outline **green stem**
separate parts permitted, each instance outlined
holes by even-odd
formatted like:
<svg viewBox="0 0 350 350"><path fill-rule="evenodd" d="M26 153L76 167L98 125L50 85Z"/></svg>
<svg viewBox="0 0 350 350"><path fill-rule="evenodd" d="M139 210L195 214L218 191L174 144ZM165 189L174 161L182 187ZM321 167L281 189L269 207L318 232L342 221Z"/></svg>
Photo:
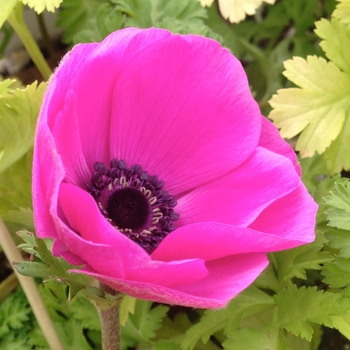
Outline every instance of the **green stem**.
<svg viewBox="0 0 350 350"><path fill-rule="evenodd" d="M65 350L57 334L53 324L48 314L39 292L37 286L32 278L20 275L14 268L14 271L27 297L29 303L46 339L51 350ZM23 259L1 218L0 219L0 244L9 262L14 263L23 260Z"/></svg>
<svg viewBox="0 0 350 350"><path fill-rule="evenodd" d="M119 310L121 298L116 291L105 285L100 285L103 292L110 294L106 299L101 299L101 298L90 300L95 306L98 312L100 320L101 325L102 347L103 350L120 350L120 333Z"/></svg>
<svg viewBox="0 0 350 350"><path fill-rule="evenodd" d="M51 75L51 70L43 56L36 42L27 27L24 21L23 16L23 4L19 1L14 10L8 18L8 21L17 34L21 40L32 60L45 80L48 80Z"/></svg>

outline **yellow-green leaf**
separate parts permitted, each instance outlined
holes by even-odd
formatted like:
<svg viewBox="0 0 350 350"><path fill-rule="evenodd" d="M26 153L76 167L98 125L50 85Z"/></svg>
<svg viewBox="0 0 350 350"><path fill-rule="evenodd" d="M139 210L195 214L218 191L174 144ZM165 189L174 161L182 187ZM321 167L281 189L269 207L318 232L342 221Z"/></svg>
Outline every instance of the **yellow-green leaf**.
<svg viewBox="0 0 350 350"><path fill-rule="evenodd" d="M224 18L229 20L232 23L237 23L245 19L246 15L253 15L263 2L270 4L274 4L276 0L219 0L219 8L221 13ZM210 6L215 0L199 0L202 6Z"/></svg>
<svg viewBox="0 0 350 350"><path fill-rule="evenodd" d="M315 152L322 154L340 134L345 121L350 113L350 76L344 73L332 62L328 62L324 59L313 56L309 56L306 60L296 57L292 60L285 61L286 70L284 73L285 77L301 88L294 88L279 90L277 94L273 96L270 103L274 110L270 113L270 117L278 128L280 128L282 137L291 138L301 133L297 143L296 149L300 151L302 157L309 157L313 156Z"/></svg>
<svg viewBox="0 0 350 350"><path fill-rule="evenodd" d="M350 0L337 0L340 2L333 13L333 17L334 17L340 20L340 22L344 23L345 24L349 24L350 22Z"/></svg>
<svg viewBox="0 0 350 350"><path fill-rule="evenodd" d="M54 12L56 8L58 8L62 2L64 0L21 0L24 5L28 5L29 7L34 9L39 14L46 10L50 12Z"/></svg>
<svg viewBox="0 0 350 350"><path fill-rule="evenodd" d="M320 44L328 59L332 61L335 65L346 73L350 74L350 28L345 25L341 23L336 19L332 19L331 22L327 20L323 19L315 23L316 27L315 33L323 40Z"/></svg>

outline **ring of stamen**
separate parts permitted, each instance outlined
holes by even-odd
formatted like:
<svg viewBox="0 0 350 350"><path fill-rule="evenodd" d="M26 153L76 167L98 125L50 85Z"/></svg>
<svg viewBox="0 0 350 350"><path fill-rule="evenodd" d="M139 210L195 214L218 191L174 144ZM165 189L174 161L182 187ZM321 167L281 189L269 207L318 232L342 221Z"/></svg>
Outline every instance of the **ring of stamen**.
<svg viewBox="0 0 350 350"><path fill-rule="evenodd" d="M173 209L177 204L172 195L163 189L165 183L158 179L156 175L151 176L143 170L140 165L134 165L128 168L124 160L120 160L111 159L109 170L106 165L100 162L95 162L94 167L95 171L91 178L90 183L86 183L86 188L96 201L101 212L110 223L117 229L136 242L148 252L151 253L168 234L174 230L174 221L178 219L179 215Z"/></svg>

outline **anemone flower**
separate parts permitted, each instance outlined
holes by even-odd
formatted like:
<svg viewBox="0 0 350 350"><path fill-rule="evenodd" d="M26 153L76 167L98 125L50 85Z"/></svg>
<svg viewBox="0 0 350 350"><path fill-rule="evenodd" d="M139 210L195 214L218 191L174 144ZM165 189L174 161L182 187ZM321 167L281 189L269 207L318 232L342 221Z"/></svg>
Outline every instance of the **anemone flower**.
<svg viewBox="0 0 350 350"><path fill-rule="evenodd" d="M267 253L291 248L313 241L316 206L300 180L300 170L294 153L287 143L281 139L276 128L262 116L251 94L245 73L239 61L215 41L195 35L180 36L161 29L143 30L131 28L112 33L102 43L80 44L65 56L49 83L39 118L35 142L33 188L35 222L38 237L53 239L53 254L84 268L71 271L91 276L116 290L135 297L165 303L204 308L223 307L232 298L252 283L268 264Z"/></svg>

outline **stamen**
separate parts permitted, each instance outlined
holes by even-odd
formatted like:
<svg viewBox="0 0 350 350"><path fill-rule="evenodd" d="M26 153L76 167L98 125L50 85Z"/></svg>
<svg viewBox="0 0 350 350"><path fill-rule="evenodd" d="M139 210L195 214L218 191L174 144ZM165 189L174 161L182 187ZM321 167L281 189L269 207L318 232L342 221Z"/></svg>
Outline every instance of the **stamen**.
<svg viewBox="0 0 350 350"><path fill-rule="evenodd" d="M177 203L171 195L163 189L164 185L164 181L160 180L157 175L150 175L137 164L128 168L124 160L111 159L109 170L105 164L97 161L94 165L95 171L91 178L90 183L86 183L87 190L95 199L102 214L115 228L133 240L150 253L157 247L164 237L174 230L174 222L180 217L173 209Z"/></svg>

